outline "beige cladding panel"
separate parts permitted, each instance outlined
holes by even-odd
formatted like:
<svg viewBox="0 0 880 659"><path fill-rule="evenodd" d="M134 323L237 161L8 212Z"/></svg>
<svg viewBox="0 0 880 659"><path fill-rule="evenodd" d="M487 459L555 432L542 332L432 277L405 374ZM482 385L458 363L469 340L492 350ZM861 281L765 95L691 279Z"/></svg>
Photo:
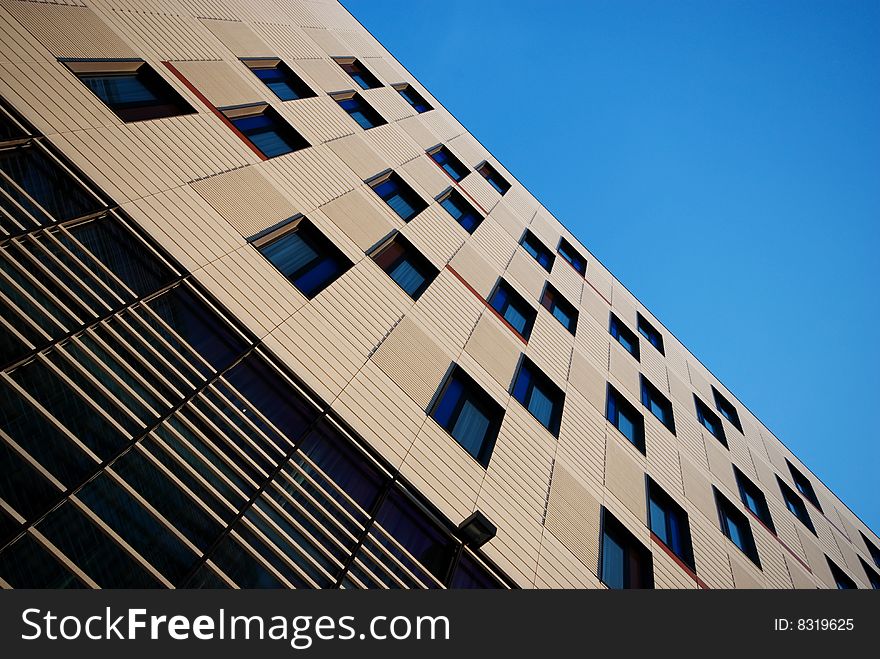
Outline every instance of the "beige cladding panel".
<svg viewBox="0 0 880 659"><path fill-rule="evenodd" d="M585 567L592 571L598 572L600 512L600 505L596 497L562 466L558 464L554 467L548 500L545 521L546 530L553 534Z"/></svg>
<svg viewBox="0 0 880 659"><path fill-rule="evenodd" d="M713 493L710 483L697 467L686 457L680 455L680 463L685 495L690 502L697 506L706 518L717 526L718 515Z"/></svg>
<svg viewBox="0 0 880 659"><path fill-rule="evenodd" d="M522 345L511 337L511 333L487 310L481 317L465 347L466 351L505 389L510 387L521 353Z"/></svg>
<svg viewBox="0 0 880 659"><path fill-rule="evenodd" d="M245 70L234 69L232 65L221 61L182 61L173 63L186 79L216 107L239 105L265 101L265 96L246 75L256 78L249 72Z"/></svg>
<svg viewBox="0 0 880 659"><path fill-rule="evenodd" d="M225 20L216 20L203 18L202 22L214 35L222 43L237 57L270 57L275 56L270 47L247 25L240 22Z"/></svg>
<svg viewBox="0 0 880 659"><path fill-rule="evenodd" d="M61 58L109 58L118 59L139 57L137 53L115 32L90 9L85 7L57 5L11 0L3 0L3 6L25 26L28 30L53 56Z"/></svg>
<svg viewBox="0 0 880 659"><path fill-rule="evenodd" d="M412 320L405 318L389 335L382 343L371 359L378 366L422 409L426 411L452 361L450 356L445 352Z"/></svg>
<svg viewBox="0 0 880 659"><path fill-rule="evenodd" d="M296 61L299 68L317 85L319 90L326 92L333 92L356 89L357 83L345 74L338 64L329 59L301 59Z"/></svg>
<svg viewBox="0 0 880 659"><path fill-rule="evenodd" d="M255 167L247 167L193 182L190 186L245 237L249 237L286 219L291 217L297 212L286 197Z"/></svg>
<svg viewBox="0 0 880 659"><path fill-rule="evenodd" d="M608 435L606 443L605 476L605 487L627 507L642 523L646 523L646 512L645 471L633 455L634 448L616 436Z"/></svg>
<svg viewBox="0 0 880 659"><path fill-rule="evenodd" d="M582 394L598 411L603 412L605 405L606 389L607 387L605 377L581 351L574 349L572 356L572 361L569 376L569 384Z"/></svg>
<svg viewBox="0 0 880 659"><path fill-rule="evenodd" d="M321 210L329 218L356 244L364 251L368 251L395 230L395 226L381 207L379 207L371 192L366 192L360 187L322 206Z"/></svg>

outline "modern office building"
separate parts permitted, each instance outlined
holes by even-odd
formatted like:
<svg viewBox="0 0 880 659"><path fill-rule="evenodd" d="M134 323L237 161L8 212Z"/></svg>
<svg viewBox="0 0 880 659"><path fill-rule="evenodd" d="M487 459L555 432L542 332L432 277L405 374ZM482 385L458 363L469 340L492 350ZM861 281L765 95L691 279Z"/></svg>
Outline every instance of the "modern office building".
<svg viewBox="0 0 880 659"><path fill-rule="evenodd" d="M871 588L880 586L880 540L714 376L398 62L340 4L329 0L0 0L0 367L0 585L6 587L440 587Z"/></svg>

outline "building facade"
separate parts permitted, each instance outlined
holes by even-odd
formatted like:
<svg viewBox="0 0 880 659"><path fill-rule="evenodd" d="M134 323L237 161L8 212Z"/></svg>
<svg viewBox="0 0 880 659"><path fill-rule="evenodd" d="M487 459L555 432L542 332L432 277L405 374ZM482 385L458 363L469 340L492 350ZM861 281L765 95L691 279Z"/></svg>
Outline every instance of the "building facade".
<svg viewBox="0 0 880 659"><path fill-rule="evenodd" d="M0 584L4 587L139 587L868 588L880 586L880 539L768 430L342 6L330 0L0 0L0 244L2 251L0 350Z"/></svg>

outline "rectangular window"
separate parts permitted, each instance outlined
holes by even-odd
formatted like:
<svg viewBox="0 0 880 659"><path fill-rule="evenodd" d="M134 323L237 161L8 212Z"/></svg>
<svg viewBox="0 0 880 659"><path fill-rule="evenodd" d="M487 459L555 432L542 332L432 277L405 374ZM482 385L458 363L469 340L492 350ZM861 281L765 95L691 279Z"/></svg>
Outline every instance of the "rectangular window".
<svg viewBox="0 0 880 659"><path fill-rule="evenodd" d="M728 445L720 417L713 412L708 406L695 395L694 396L695 405L698 421L723 445L728 449Z"/></svg>
<svg viewBox="0 0 880 659"><path fill-rule="evenodd" d="M545 286L544 292L541 299L541 303L571 334L575 334L577 326L578 316L578 311L548 282Z"/></svg>
<svg viewBox="0 0 880 659"><path fill-rule="evenodd" d="M854 589L858 588L854 580L850 577L838 566L826 556L826 560L835 582L837 589L843 590Z"/></svg>
<svg viewBox="0 0 880 659"><path fill-rule="evenodd" d="M406 223L429 206L400 176L393 172L388 172L366 182L381 199Z"/></svg>
<svg viewBox="0 0 880 659"><path fill-rule="evenodd" d="M123 122L133 122L194 113L195 111L173 87L160 75L142 60L61 60L69 70L114 112Z"/></svg>
<svg viewBox="0 0 880 659"><path fill-rule="evenodd" d="M874 589L880 589L880 574L863 559L859 556L859 560L873 590Z"/></svg>
<svg viewBox="0 0 880 659"><path fill-rule="evenodd" d="M816 532L805 504L798 494L793 490L777 475L777 481L784 501L786 506L793 515L801 521L803 525L815 535Z"/></svg>
<svg viewBox="0 0 880 659"><path fill-rule="evenodd" d="M762 491L735 466L733 466L735 476L740 494L741 500L748 510L749 510L770 530L775 534L775 529L766 500L766 498Z"/></svg>
<svg viewBox="0 0 880 659"><path fill-rule="evenodd" d="M640 360L639 345L639 340L636 334L631 330L612 312L610 318L609 332L620 344L626 350L638 361Z"/></svg>
<svg viewBox="0 0 880 659"><path fill-rule="evenodd" d="M557 250L558 254L578 272L581 276L585 276L587 265L587 261L566 239L561 238Z"/></svg>
<svg viewBox="0 0 880 659"><path fill-rule="evenodd" d="M662 335L652 326L650 322L639 313L637 315L637 326L638 332L648 340L661 354L665 355Z"/></svg>
<svg viewBox="0 0 880 659"><path fill-rule="evenodd" d="M606 417L640 452L645 453L644 421L643 417L610 383L607 387Z"/></svg>
<svg viewBox="0 0 880 659"><path fill-rule="evenodd" d="M870 541L864 533L860 531L861 537L872 559L877 566L880 567L880 549L874 543Z"/></svg>
<svg viewBox="0 0 880 659"><path fill-rule="evenodd" d="M333 60L363 89L371 89L381 87L382 83L356 58L348 57L337 57Z"/></svg>
<svg viewBox="0 0 880 659"><path fill-rule="evenodd" d="M311 299L323 290L352 266L351 261L307 219L300 218L254 241L255 248L264 256L305 296Z"/></svg>
<svg viewBox="0 0 880 659"><path fill-rule="evenodd" d="M482 222L483 218L465 198L456 190L451 188L438 198L440 204L467 232L472 234Z"/></svg>
<svg viewBox="0 0 880 659"><path fill-rule="evenodd" d="M558 437L564 402L564 392L555 384L529 360L523 357L513 385L513 397L523 405L530 413L536 419L554 435Z"/></svg>
<svg viewBox="0 0 880 659"><path fill-rule="evenodd" d="M713 487L714 493L719 514L719 520L722 532L747 556L760 568L761 566L756 546L748 520L744 514L731 502Z"/></svg>
<svg viewBox="0 0 880 659"><path fill-rule="evenodd" d="M242 63L250 69L256 77L262 81L280 100L287 101L315 97L316 93L295 73L282 61L277 58L241 58Z"/></svg>
<svg viewBox="0 0 880 659"><path fill-rule="evenodd" d="M406 83L400 83L392 86L408 104L418 113L423 113L434 109L412 86Z"/></svg>
<svg viewBox="0 0 880 659"><path fill-rule="evenodd" d="M649 527L653 534L683 562L694 571L695 566L688 517L686 511L677 503L648 476L647 483Z"/></svg>
<svg viewBox="0 0 880 659"><path fill-rule="evenodd" d="M521 239L520 244L526 252L530 254L547 272L551 272L554 259L554 254L532 233L527 229Z"/></svg>
<svg viewBox="0 0 880 659"><path fill-rule="evenodd" d="M641 374L641 395L642 403L674 436L675 432L675 426L671 401L667 398L651 383Z"/></svg>
<svg viewBox="0 0 880 659"><path fill-rule="evenodd" d="M499 194L503 195L510 189L511 185L498 173L496 169L487 162L483 162L476 169L489 183Z"/></svg>
<svg viewBox="0 0 880 659"><path fill-rule="evenodd" d="M441 145L426 151L432 160L439 166L455 181L461 181L471 171L445 146Z"/></svg>
<svg viewBox="0 0 880 659"><path fill-rule="evenodd" d="M330 95L362 129L367 130L387 123L381 115L374 109L357 93L345 92Z"/></svg>
<svg viewBox="0 0 880 659"><path fill-rule="evenodd" d="M736 407L731 403L712 385L712 390L716 408L741 434L743 431Z"/></svg>
<svg viewBox="0 0 880 659"><path fill-rule="evenodd" d="M536 310L518 293L505 281L501 278L489 299L489 304L523 339L528 340L537 314Z"/></svg>
<svg viewBox="0 0 880 659"><path fill-rule="evenodd" d="M496 402L469 376L459 367L455 366L442 386L430 416L442 427L473 457L484 467L488 465L504 412L503 408Z"/></svg>
<svg viewBox="0 0 880 659"><path fill-rule="evenodd" d="M427 288L437 275L438 271L411 243L398 233L394 238L378 248L371 256L380 268L384 271L413 299L417 299Z"/></svg>
<svg viewBox="0 0 880 659"><path fill-rule="evenodd" d="M239 132L261 153L267 158L272 158L296 151L310 146L308 142L272 108L265 104L252 105L226 108L220 110Z"/></svg>
<svg viewBox="0 0 880 659"><path fill-rule="evenodd" d="M650 589L654 588L652 559L650 551L603 506L601 520L602 532L600 554L600 580L610 589Z"/></svg>
<svg viewBox="0 0 880 659"><path fill-rule="evenodd" d="M786 459L787 464L792 477L798 491L821 512L823 512L813 487L809 479Z"/></svg>

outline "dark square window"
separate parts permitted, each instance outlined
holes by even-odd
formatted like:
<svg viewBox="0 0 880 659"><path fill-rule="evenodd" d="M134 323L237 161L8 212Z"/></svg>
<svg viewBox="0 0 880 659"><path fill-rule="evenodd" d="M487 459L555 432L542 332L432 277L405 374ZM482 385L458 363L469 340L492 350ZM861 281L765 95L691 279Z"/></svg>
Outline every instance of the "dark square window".
<svg viewBox="0 0 880 659"><path fill-rule="evenodd" d="M564 403L564 392L555 384L528 359L523 357L513 385L513 397L523 405L530 413L536 419L555 436L558 436Z"/></svg>
<svg viewBox="0 0 880 659"><path fill-rule="evenodd" d="M222 109L223 113L240 133L261 153L267 158L276 157L308 147L309 143L272 108L264 103L256 106L251 106Z"/></svg>
<svg viewBox="0 0 880 659"><path fill-rule="evenodd" d="M440 393L431 412L432 418L442 427L473 457L484 467L488 465L504 412L503 408L496 402L469 376L460 367L455 366L441 388Z"/></svg>
<svg viewBox="0 0 880 659"><path fill-rule="evenodd" d="M638 332L648 340L661 354L665 355L662 335L653 326L653 325L639 313L637 315L637 326Z"/></svg>
<svg viewBox="0 0 880 659"><path fill-rule="evenodd" d="M578 320L578 311L548 282L545 286L544 292L541 299L541 303L571 334L575 334Z"/></svg>
<svg viewBox="0 0 880 659"><path fill-rule="evenodd" d="M246 66L282 101L287 101L315 97L315 92L295 73L282 61L276 58L242 58L242 63Z"/></svg>
<svg viewBox="0 0 880 659"><path fill-rule="evenodd" d="M337 102L360 127L366 130L383 125L387 123L384 118L363 99L360 94L344 92L331 95L333 99Z"/></svg>
<svg viewBox="0 0 880 659"><path fill-rule="evenodd" d="M102 60L98 61L64 60L63 63L124 122L130 122L168 117L196 112L167 81L142 60Z"/></svg>
<svg viewBox="0 0 880 659"><path fill-rule="evenodd" d="M640 376L641 382L641 394L642 404L673 434L675 434L675 426L671 401L656 387L643 376Z"/></svg>
<svg viewBox="0 0 880 659"><path fill-rule="evenodd" d="M852 589L857 589L857 586L854 580L850 577L838 566L826 556L826 560L835 582L837 589L843 590Z"/></svg>
<svg viewBox="0 0 880 659"><path fill-rule="evenodd" d="M743 431L736 407L731 403L712 385L712 390L716 408L741 434Z"/></svg>
<svg viewBox="0 0 880 659"><path fill-rule="evenodd" d="M652 557L650 551L603 506L601 519L602 531L600 554L600 580L610 589L650 589L654 588Z"/></svg>
<svg viewBox="0 0 880 659"><path fill-rule="evenodd" d="M649 477L647 479L649 524L651 532L668 548L692 570L695 570L695 566L688 517L686 511L677 503Z"/></svg>
<svg viewBox="0 0 880 659"><path fill-rule="evenodd" d="M417 113L423 113L434 109L410 84L403 83L392 86L400 95Z"/></svg>
<svg viewBox="0 0 880 659"><path fill-rule="evenodd" d="M561 238L557 251L559 255L577 271L581 276L585 276L587 265L587 261L566 239Z"/></svg>
<svg viewBox="0 0 880 659"><path fill-rule="evenodd" d="M476 210L457 190L450 189L438 198L440 204L467 232L472 234L482 222L483 218Z"/></svg>
<svg viewBox="0 0 880 659"><path fill-rule="evenodd" d="M406 223L429 206L397 173L392 172L376 178L367 182L379 197Z"/></svg>
<svg viewBox="0 0 880 659"><path fill-rule="evenodd" d="M871 541L867 537L862 531L859 532L866 547L872 559L877 566L880 567L880 549Z"/></svg>
<svg viewBox="0 0 880 659"><path fill-rule="evenodd" d="M645 454L644 418L610 383L607 387L606 418L641 452Z"/></svg>
<svg viewBox="0 0 880 659"><path fill-rule="evenodd" d="M859 556L859 560L867 577L872 589L880 589L880 574L863 559Z"/></svg>
<svg viewBox="0 0 880 659"><path fill-rule="evenodd" d="M455 181L461 181L471 171L446 147L441 145L432 149L427 152L434 162L439 166Z"/></svg>
<svg viewBox="0 0 880 659"><path fill-rule="evenodd" d="M620 344L626 350L638 361L640 361L639 342L638 336L623 323L615 314L611 313L610 318L609 332Z"/></svg>
<svg viewBox="0 0 880 659"><path fill-rule="evenodd" d="M727 448L728 446L722 423L720 417L716 414L701 400L694 394L695 405L698 421L723 445Z"/></svg>
<svg viewBox="0 0 880 659"><path fill-rule="evenodd" d="M489 304L523 339L528 340L537 314L536 309L532 306L503 279L499 281L489 299Z"/></svg>
<svg viewBox="0 0 880 659"><path fill-rule="evenodd" d="M813 487L809 479L786 459L787 464L797 490L821 512L823 512Z"/></svg>
<svg viewBox="0 0 880 659"><path fill-rule="evenodd" d="M352 266L351 261L307 219L302 218L261 238L254 241L254 245L306 298L312 298L323 290Z"/></svg>
<svg viewBox="0 0 880 659"><path fill-rule="evenodd" d="M495 168L491 166L487 161L477 167L477 170L499 194L503 195L510 189L511 185L499 174Z"/></svg>
<svg viewBox="0 0 880 659"><path fill-rule="evenodd" d="M381 87L382 83L357 59L349 57L338 57L333 60L363 89L371 89Z"/></svg>
<svg viewBox="0 0 880 659"><path fill-rule="evenodd" d="M801 521L803 525L815 535L816 532L805 504L798 494L787 485L782 479L777 476L777 479L784 502L791 513Z"/></svg>
<svg viewBox="0 0 880 659"><path fill-rule="evenodd" d="M760 568L761 566L756 546L748 520L744 514L731 502L713 487L719 515L719 519L722 532L747 556Z"/></svg>
<svg viewBox="0 0 880 659"><path fill-rule="evenodd" d="M398 233L393 239L389 241L372 254L373 259L412 299L417 299L423 293L438 274L438 270L407 240Z"/></svg>
<svg viewBox="0 0 880 659"><path fill-rule="evenodd" d="M740 494L741 500L748 510L752 512L769 530L775 534L775 529L766 500L764 493L747 477L735 466L733 466L735 476Z"/></svg>
<svg viewBox="0 0 880 659"><path fill-rule="evenodd" d="M535 235L528 230L526 230L520 242L520 244L528 254L529 253L548 273L552 270L552 266L554 261L554 255L549 248L544 245Z"/></svg>

